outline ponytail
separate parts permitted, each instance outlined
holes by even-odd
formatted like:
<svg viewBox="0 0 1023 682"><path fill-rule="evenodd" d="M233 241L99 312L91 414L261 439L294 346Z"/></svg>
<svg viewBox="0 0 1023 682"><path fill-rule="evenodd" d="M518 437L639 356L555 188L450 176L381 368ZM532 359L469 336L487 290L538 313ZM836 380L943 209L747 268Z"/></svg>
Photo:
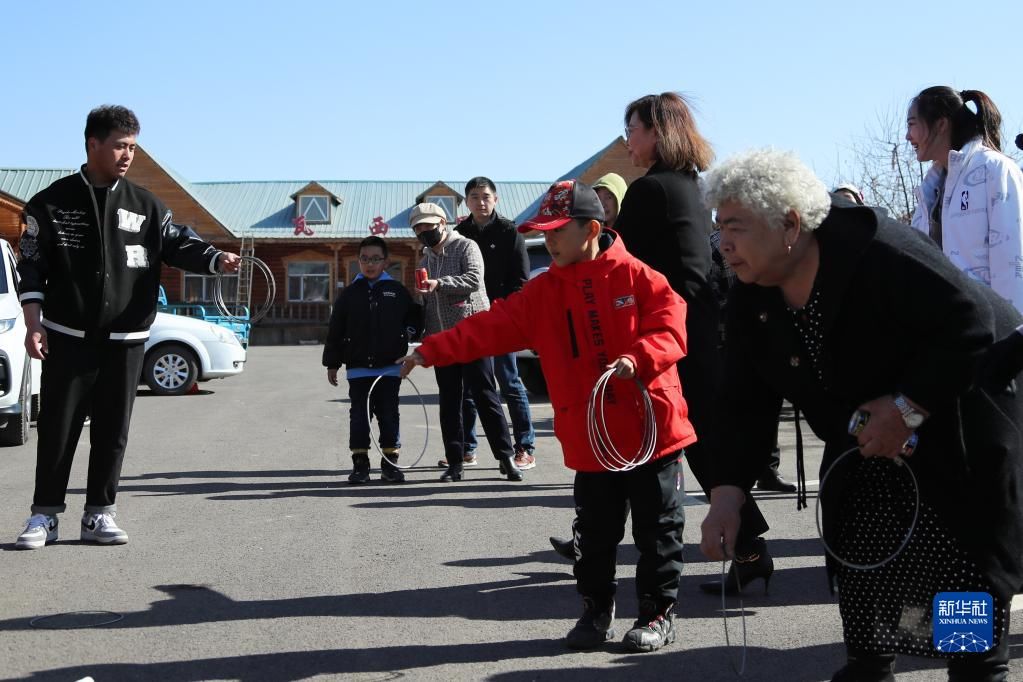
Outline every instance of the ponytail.
<svg viewBox="0 0 1023 682"><path fill-rule="evenodd" d="M966 90L958 92L947 86L935 86L922 90L911 102L917 106L917 115L931 128L941 117L950 121L950 146L957 151L972 139L979 136L985 146L1001 152L1001 115L994 103L986 94L978 90Z"/></svg>

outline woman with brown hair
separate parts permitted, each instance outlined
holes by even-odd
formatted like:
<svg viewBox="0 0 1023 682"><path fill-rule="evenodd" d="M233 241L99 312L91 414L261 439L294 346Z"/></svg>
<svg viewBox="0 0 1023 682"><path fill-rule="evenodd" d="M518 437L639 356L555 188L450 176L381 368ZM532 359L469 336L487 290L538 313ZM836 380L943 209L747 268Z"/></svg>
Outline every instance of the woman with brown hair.
<svg viewBox="0 0 1023 682"><path fill-rule="evenodd" d="M713 264L709 238L712 228L710 211L703 204L697 175L708 168L714 156L709 142L700 134L685 98L671 91L658 95L648 95L631 102L625 110L626 140L633 165L648 169L646 175L634 181L626 192L615 227L628 251L666 277L672 289L687 302L687 357L678 364L680 376L699 441L686 448L686 460L704 490L714 446L714 405L719 374L718 337L719 308L708 278ZM752 580L763 577L766 587L774 567L761 535L769 527L750 495L743 509L742 531L726 584L730 593L736 592ZM783 484L775 469L764 472L762 479L775 477L778 483ZM720 590L720 581L701 585L705 591ZM772 449L773 443L765 443L766 453Z"/></svg>

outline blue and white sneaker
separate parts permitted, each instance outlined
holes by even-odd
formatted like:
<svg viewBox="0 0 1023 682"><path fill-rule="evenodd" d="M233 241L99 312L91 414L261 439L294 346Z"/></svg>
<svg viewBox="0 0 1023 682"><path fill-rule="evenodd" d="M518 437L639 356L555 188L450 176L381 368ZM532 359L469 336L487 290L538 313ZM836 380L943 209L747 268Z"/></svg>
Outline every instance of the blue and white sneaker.
<svg viewBox="0 0 1023 682"><path fill-rule="evenodd" d="M14 547L18 549L36 549L41 548L50 543L55 542L58 538L58 520L55 515L35 514L29 518L25 529L18 537Z"/></svg>
<svg viewBox="0 0 1023 682"><path fill-rule="evenodd" d="M86 512L83 516L81 526L81 541L86 542L93 542L103 544L127 544L128 536L126 532L118 527L114 520L115 514L111 512L105 513L90 513Z"/></svg>

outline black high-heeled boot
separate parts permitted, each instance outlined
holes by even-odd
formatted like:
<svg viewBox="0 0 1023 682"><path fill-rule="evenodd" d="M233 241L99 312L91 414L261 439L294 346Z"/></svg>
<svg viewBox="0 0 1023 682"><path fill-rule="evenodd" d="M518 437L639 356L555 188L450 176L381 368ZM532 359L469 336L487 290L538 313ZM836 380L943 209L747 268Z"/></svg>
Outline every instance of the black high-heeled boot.
<svg viewBox="0 0 1023 682"><path fill-rule="evenodd" d="M765 540L761 537L757 537L753 541L749 550L736 552L736 557L732 562L726 577L725 594L731 596L741 593L744 587L754 580L764 578L764 592L768 593L769 583L774 570L773 560L768 552ZM699 586L702 591L712 594L721 594L721 580L702 583Z"/></svg>

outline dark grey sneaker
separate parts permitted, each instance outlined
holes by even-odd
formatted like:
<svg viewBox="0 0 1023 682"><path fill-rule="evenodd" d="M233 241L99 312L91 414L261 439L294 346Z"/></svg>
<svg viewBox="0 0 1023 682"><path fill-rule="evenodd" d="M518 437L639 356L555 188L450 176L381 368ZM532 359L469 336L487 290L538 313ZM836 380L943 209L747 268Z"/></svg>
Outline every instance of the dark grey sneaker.
<svg viewBox="0 0 1023 682"><path fill-rule="evenodd" d="M353 470L348 477L349 484L364 484L370 481L370 467L368 454L364 453L356 453L352 455L353 463Z"/></svg>
<svg viewBox="0 0 1023 682"><path fill-rule="evenodd" d="M390 461L386 458L382 458L380 462L381 480L392 483L400 483L405 482L405 476L402 470L390 462L398 462L398 454L395 453L388 456Z"/></svg>
<svg viewBox="0 0 1023 682"><path fill-rule="evenodd" d="M664 608L658 609L655 602L644 600L640 606L640 617L625 636L623 642L629 650L637 652L649 652L654 651L674 642L676 638L674 607L674 603Z"/></svg>
<svg viewBox="0 0 1023 682"><path fill-rule="evenodd" d="M614 602L599 604L591 598L583 597L584 611L582 616L566 636L565 641L566 646L575 650L584 650L596 648L614 639Z"/></svg>

